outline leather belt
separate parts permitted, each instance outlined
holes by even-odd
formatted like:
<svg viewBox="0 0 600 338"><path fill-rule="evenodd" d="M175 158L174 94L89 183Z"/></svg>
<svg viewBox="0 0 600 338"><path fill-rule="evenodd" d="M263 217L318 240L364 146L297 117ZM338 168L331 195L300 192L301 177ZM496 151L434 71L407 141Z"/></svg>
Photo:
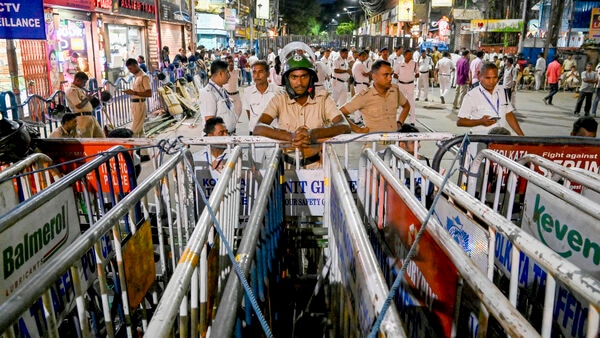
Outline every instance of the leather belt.
<svg viewBox="0 0 600 338"><path fill-rule="evenodd" d="M146 98L139 98L135 99L131 99L131 102L145 102L146 100Z"/></svg>
<svg viewBox="0 0 600 338"><path fill-rule="evenodd" d="M402 84L413 84L414 82L414 80L412 81L407 82L401 81L399 80L398 82Z"/></svg>
<svg viewBox="0 0 600 338"><path fill-rule="evenodd" d="M340 79L335 77L332 77L335 79L340 82L345 83L346 81Z"/></svg>
<svg viewBox="0 0 600 338"><path fill-rule="evenodd" d="M369 83L361 82L357 82L354 84L364 85L369 86L370 84Z"/></svg>
<svg viewBox="0 0 600 338"><path fill-rule="evenodd" d="M228 95L235 95L239 94L239 91L234 91L236 92L227 92Z"/></svg>
<svg viewBox="0 0 600 338"><path fill-rule="evenodd" d="M420 71L420 73L429 73L429 71Z"/></svg>
<svg viewBox="0 0 600 338"><path fill-rule="evenodd" d="M316 162L320 160L321 158L320 154L318 153L316 154L311 156L307 158L304 158L300 160L300 166L305 166ZM296 165L296 161L295 158L284 153L283 156L283 161L291 165Z"/></svg>
<svg viewBox="0 0 600 338"><path fill-rule="evenodd" d="M91 112L77 112L75 113L74 114L74 115L79 116L93 116L93 113Z"/></svg>

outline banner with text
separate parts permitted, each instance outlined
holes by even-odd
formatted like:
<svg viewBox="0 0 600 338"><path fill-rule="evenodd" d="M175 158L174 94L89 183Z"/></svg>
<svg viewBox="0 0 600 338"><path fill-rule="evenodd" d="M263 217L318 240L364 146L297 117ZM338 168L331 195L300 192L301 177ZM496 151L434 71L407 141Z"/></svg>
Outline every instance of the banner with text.
<svg viewBox="0 0 600 338"><path fill-rule="evenodd" d="M29 39L46 40L46 34L44 20L43 0L12 0L14 1L0 3L0 39Z"/></svg>
<svg viewBox="0 0 600 338"><path fill-rule="evenodd" d="M476 32L521 32L523 27L523 21L516 19L497 20L491 19L485 20L471 20L470 27L471 27L471 31Z"/></svg>

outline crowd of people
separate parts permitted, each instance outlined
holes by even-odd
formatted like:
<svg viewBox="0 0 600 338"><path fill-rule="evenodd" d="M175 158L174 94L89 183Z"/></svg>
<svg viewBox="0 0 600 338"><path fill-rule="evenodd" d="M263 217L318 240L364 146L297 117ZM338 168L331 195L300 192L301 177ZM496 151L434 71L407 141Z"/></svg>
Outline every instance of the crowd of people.
<svg viewBox="0 0 600 338"><path fill-rule="evenodd" d="M453 53L431 49L415 50L398 47L392 52L385 47L378 50L342 48L338 50L305 46L301 48L275 51L271 48L260 61L254 53L230 53L199 49L186 55L181 49L171 63L168 47L163 48L161 64L164 69L185 67L193 63L202 69L208 78L199 95L199 112L204 123L222 124L229 135L237 133L236 127L242 113L248 116L250 133L290 142L292 147L301 149L301 165L308 165L321 161L316 140L331 137L342 133L397 132L406 124L414 128L416 120L416 101L438 101L430 96L430 88L436 86L440 104L448 102L457 113L457 126L470 128L471 133L485 134L498 127L510 128L515 135L524 135L514 114L516 93L523 88L539 90L548 85L550 91L543 101L549 105L560 84L566 88L578 88L579 96L574 113L578 115L582 107L586 116L595 114L598 98L591 100L598 82L597 72L588 64L585 71L579 74L571 55L562 61L557 57L548 64L541 53L535 63L528 64L520 54L515 57L502 53L463 50ZM66 119L62 128L53 137L72 137L77 129L78 136L93 137L101 131L91 113L88 94L82 89L86 79L75 73L73 84L67 93L68 105L77 118L76 122ZM152 95L147 75L142 68L143 60L128 59L126 64L128 69L134 76L134 87L124 93L131 96L133 120L132 129L135 137L142 137L146 98ZM457 87L453 100L447 97L450 87ZM294 156L285 155L286 163L296 162Z"/></svg>

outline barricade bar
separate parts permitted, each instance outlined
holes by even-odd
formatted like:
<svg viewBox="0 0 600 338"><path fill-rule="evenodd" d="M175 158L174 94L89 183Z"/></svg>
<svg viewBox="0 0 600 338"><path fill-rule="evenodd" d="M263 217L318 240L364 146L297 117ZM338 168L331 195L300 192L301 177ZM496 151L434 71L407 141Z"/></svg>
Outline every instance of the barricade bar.
<svg viewBox="0 0 600 338"><path fill-rule="evenodd" d="M361 318L367 320L371 319L373 324L379 314L389 291L376 257L364 228L361 215L357 208L347 182L347 178L334 149L330 145L326 147L327 153L327 166L332 182L327 186L329 205L329 209L331 209L332 198L331 191L334 187L340 191L336 195L340 199L339 206L345 220L345 228L346 238L338 238L345 235L333 230L334 226L344 226L340 224L332 224L337 221L332 217L332 211L326 212L326 221L328 225L330 241L330 247L335 246L331 244L333 237L338 237L337 242L351 241L352 251L345 254L354 255L357 283L356 288L363 293L362 299L354 299L356 307L366 307L359 309L359 319L369 313L373 314L374 318ZM380 329L380 334L386 337L406 337L402 323L396 307L392 304L386 313ZM366 297L369 303L363 304ZM339 253L331 252L332 256Z"/></svg>
<svg viewBox="0 0 600 338"><path fill-rule="evenodd" d="M516 145L514 144L525 145L538 145L542 144L555 145L597 146L600 146L600 139L596 138L580 137L541 137L523 136L489 135L481 135L473 134L469 136L470 142L479 142L487 144L492 143L507 144ZM454 147L460 144L464 136L458 136L444 142L439 145L439 148L431 162L431 166L434 170L439 171L443 156Z"/></svg>
<svg viewBox="0 0 600 338"><path fill-rule="evenodd" d="M148 326L146 335L150 337L165 337L169 335L174 321L178 311L182 305L182 301L188 292L193 273L197 269L202 248L206 242L213 220L207 208L205 208L196 224L195 228L186 245L182 256L167 286L159 304ZM222 202L231 179L237 171L236 163L238 163L241 155L241 147L237 146L233 150L209 199L209 204L215 213L219 212Z"/></svg>
<svg viewBox="0 0 600 338"><path fill-rule="evenodd" d="M143 192L135 189L135 193L130 193L124 200L130 201L137 197L135 201L124 207L122 203L115 206L105 214L101 210L102 216L96 223L96 216L90 212L84 215L92 226L69 245L64 247L37 270L35 276L26 280L0 307L0 333L11 329L11 325L41 296L50 294L49 287L54 283L92 248L97 245L103 236L125 215L135 207L135 203L141 199ZM35 195L7 213L0 220L0 228L3 232L22 218L35 212L39 206L55 198L65 191L72 190L72 186L82 180L84 181L88 175L93 175L99 182L99 166L108 165L111 160L117 161L118 156L123 156L128 170L133 168L132 161L125 148L117 146L91 160L53 184L47 189ZM86 185L83 185L84 204L88 210L98 207L95 203L99 203L104 208L104 199L100 198L96 201L90 201ZM114 196L115 191L112 180L112 175L108 174L111 202L115 203ZM109 193L99 188L99 193ZM53 313L47 319L53 318Z"/></svg>
<svg viewBox="0 0 600 338"><path fill-rule="evenodd" d="M552 173L557 174L564 178L568 179L570 181L576 182L597 192L600 192L600 176L593 177L592 175L598 175L588 171L578 168L570 167L566 167L535 154L527 154L517 160L518 163L524 165L532 164L547 169ZM579 169L582 171L577 171L573 169Z"/></svg>
<svg viewBox="0 0 600 338"><path fill-rule="evenodd" d="M482 300L487 310L492 314L511 337L531 337L539 335L535 329L517 310L502 293L472 261L444 228L434 219L430 219L427 229L435 241L448 255L464 280L476 291L478 298ZM416 199L408 196L413 196L411 192L405 187L377 155L367 148L363 152L371 163L379 170L386 180L415 214L422 223L426 219L427 212L423 205ZM443 177L421 163L407 152L395 146L390 146L388 151L403 162L410 165L437 186L441 185ZM444 187L444 192L461 199L460 193L455 195L449 192L456 190L469 199L474 199L449 181ZM480 202L475 207L483 207ZM426 174L424 170L431 171Z"/></svg>
<svg viewBox="0 0 600 338"><path fill-rule="evenodd" d="M471 165L471 170L473 175L469 175L467 189L470 195L474 195L477 183L477 176L482 163L484 159L490 160L506 168L510 169L510 175L521 177L543 188L548 192L568 202L580 210L597 219L600 220L600 209L596 203L588 199L565 187L518 163L513 161L502 155L492 150L484 149L475 156ZM595 232L600 233L600 222L591 224Z"/></svg>
<svg viewBox="0 0 600 338"><path fill-rule="evenodd" d="M236 254L240 268L246 278L249 277L252 262L256 257L256 251L260 234L266 222L267 207L270 200L275 189L282 189L279 181L280 177L283 173L281 163L281 151L277 151L272 156L269 162L268 169L263 178L248 222L244 229L244 235L238 248ZM242 290L238 276L232 271L229 275L213 324L211 334L217 337L232 337L237 315L237 310L240 306L243 288ZM283 209L280 204L280 209L274 211L278 213L272 217L276 217L274 227L280 227L283 220Z"/></svg>
<svg viewBox="0 0 600 338"><path fill-rule="evenodd" d="M19 204L18 207L8 212L0 218L0 233L7 228L18 221L23 215L32 213L36 210L38 206L50 200L66 189L70 187L79 180L85 178L87 174L97 169L111 158L116 157L116 153L123 153L126 162L128 167L133 168L133 163L130 156L127 154L128 150L121 146L115 146L105 153L98 156L92 160L84 164L76 170L66 175L52 185L41 194L36 194L24 203Z"/></svg>
<svg viewBox="0 0 600 338"><path fill-rule="evenodd" d="M52 159L44 154L40 153L35 153L20 161L15 163L4 169L0 170L0 183L11 178L28 170L30 166L36 165L40 166L45 165L52 165Z"/></svg>
<svg viewBox="0 0 600 338"><path fill-rule="evenodd" d="M589 274L565 259L501 215L493 211L470 194L453 184L448 184L443 191L456 202L461 202L461 206L483 221L492 229L510 240L514 246L512 251L514 265L519 263L519 251L532 258L545 269L550 276L547 288L551 287L552 279L555 279L583 297L591 306L588 316L589 322L588 333L597 331L597 310L600 306L600 282ZM417 160L400 149L392 146L391 153L403 162L408 164L436 186L440 186L442 179L434 170L423 165ZM518 164L517 171L531 177L533 172ZM490 154L495 159L500 155L492 151L484 150L485 154ZM505 158L500 158L501 165L507 165L509 160ZM569 190L555 183L557 190ZM544 304L551 309L552 304ZM544 323L545 327L552 323ZM540 174L534 173L542 178ZM576 194L570 190L569 193ZM494 241L494 236L490 239ZM512 275L517 276L516 272ZM511 168L515 167L514 163Z"/></svg>

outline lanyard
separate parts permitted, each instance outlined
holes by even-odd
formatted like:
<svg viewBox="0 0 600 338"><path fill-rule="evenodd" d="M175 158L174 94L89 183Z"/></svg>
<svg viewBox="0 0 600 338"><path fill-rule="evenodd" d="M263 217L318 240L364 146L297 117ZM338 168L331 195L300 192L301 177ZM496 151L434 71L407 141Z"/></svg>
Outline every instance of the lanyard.
<svg viewBox="0 0 600 338"><path fill-rule="evenodd" d="M490 100L481 88L480 86L479 90L483 97L485 98L489 105L495 113L497 117L498 115L499 117L499 96L497 97L496 106L495 108L494 106Z"/></svg>
<svg viewBox="0 0 600 338"><path fill-rule="evenodd" d="M231 103L227 94L226 93L224 94L211 82L208 83L215 89L215 90L219 95L225 102L228 109L231 109Z"/></svg>

